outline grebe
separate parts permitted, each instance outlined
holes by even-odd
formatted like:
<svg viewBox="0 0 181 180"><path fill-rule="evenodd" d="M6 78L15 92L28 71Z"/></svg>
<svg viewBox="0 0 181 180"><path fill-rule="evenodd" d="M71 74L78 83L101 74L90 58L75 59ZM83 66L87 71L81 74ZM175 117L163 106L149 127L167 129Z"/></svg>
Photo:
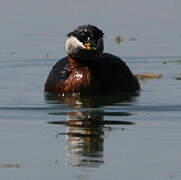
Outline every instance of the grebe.
<svg viewBox="0 0 181 180"><path fill-rule="evenodd" d="M61 93L65 94L78 93L84 94L89 93L123 92L134 92L140 89L139 83L137 79L130 70L126 63L116 56L108 53L103 53L104 45L103 41L103 37L104 33L100 29L93 25L83 25L74 30L74 31L67 34L66 47L67 56L58 61L54 66L50 72L45 84L45 92L52 92Z"/></svg>

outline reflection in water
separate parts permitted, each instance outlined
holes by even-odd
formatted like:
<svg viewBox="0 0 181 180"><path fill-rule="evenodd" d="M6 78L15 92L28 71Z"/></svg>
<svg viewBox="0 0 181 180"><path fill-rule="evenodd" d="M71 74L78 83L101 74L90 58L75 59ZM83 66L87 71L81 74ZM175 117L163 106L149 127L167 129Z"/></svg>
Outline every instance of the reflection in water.
<svg viewBox="0 0 181 180"><path fill-rule="evenodd" d="M87 95L79 96L63 96L51 93L45 93L45 99L46 103L51 104L67 104L70 106L68 107L79 108L98 108L104 106L108 106L113 105L116 103L120 103L124 105L131 105L131 103L135 101L135 98L139 95L139 91L135 93L129 93L109 94L92 95L86 96Z"/></svg>
<svg viewBox="0 0 181 180"><path fill-rule="evenodd" d="M135 95L130 95L126 94L112 97L110 96L97 96L87 97L74 96L76 97L65 96L65 97L49 94L45 96L46 103L57 104L57 103L64 104L62 103L68 104L70 108L70 112L67 113L67 121L50 121L49 124L62 124L67 125L66 133L57 133L60 135L65 135L68 143L67 148L66 165L76 166L93 167L98 167L99 165L104 163L103 153L104 147L104 129L105 131L104 125L120 124L124 125L128 125L133 124L133 122L123 121L104 120L104 116L107 115L112 117L115 116L128 116L131 114L124 112L108 112L104 112L104 108L97 108L107 105L113 105L114 103L118 103L122 102L128 105L127 103L131 103L134 99ZM57 113L50 113L56 115L62 115L62 113ZM75 108L71 112L71 108Z"/></svg>
<svg viewBox="0 0 181 180"><path fill-rule="evenodd" d="M103 129L103 125L97 125L95 120L102 121L104 117L98 114L92 117L91 115L91 111L87 111L83 112L77 111L79 112L70 112L68 118L69 126L67 126L67 133L66 131L67 136L68 146L67 148L68 150L66 163L69 165L70 164L74 166L86 166L97 167L98 165L103 163L103 143L104 139L103 138L104 133Z"/></svg>

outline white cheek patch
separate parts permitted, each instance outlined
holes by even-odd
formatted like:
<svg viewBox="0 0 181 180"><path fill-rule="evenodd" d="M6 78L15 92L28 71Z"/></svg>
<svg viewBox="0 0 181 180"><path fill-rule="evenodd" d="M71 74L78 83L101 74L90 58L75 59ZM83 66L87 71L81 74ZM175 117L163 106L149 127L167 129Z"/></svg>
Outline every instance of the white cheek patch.
<svg viewBox="0 0 181 180"><path fill-rule="evenodd" d="M75 53L82 49L83 49L87 48L82 44L84 43L82 43L75 37L71 36L71 37L67 39L66 43L65 47L66 45L66 51L68 55Z"/></svg>

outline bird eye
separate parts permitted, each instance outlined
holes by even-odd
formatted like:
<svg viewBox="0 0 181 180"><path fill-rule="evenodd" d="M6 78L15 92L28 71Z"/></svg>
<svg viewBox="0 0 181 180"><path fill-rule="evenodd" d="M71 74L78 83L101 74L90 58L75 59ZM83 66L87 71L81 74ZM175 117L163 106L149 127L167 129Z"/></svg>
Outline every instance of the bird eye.
<svg viewBox="0 0 181 180"><path fill-rule="evenodd" d="M83 31L79 32L78 37L79 40L83 42L85 38L85 33L86 32Z"/></svg>

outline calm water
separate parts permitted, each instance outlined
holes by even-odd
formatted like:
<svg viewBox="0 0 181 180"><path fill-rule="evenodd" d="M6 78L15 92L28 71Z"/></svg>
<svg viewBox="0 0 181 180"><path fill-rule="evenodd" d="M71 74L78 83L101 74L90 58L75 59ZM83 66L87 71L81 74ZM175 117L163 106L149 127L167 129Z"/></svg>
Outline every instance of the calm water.
<svg viewBox="0 0 181 180"><path fill-rule="evenodd" d="M181 2L176 0L172 1L154 0L150 2L139 0L134 4L130 1L83 1L71 2L55 0L51 2L39 0L26 1L18 0L11 2L7 0L0 3L0 21L1 27L0 40L0 179L7 180L22 180L75 179L79 180L88 179L102 180L119 179L154 180L181 179L181 98L180 94L181 84L181 35L180 12ZM105 51L115 54L123 58L135 74L141 74L149 72L163 75L160 79L149 79L139 80L142 88L140 93L133 95L126 94L122 95L118 94L86 96L82 97L62 97L43 93L44 83L51 68L65 53L64 43L66 34L79 24L92 23L100 26L105 32ZM116 36L122 36L124 41L120 44L115 41ZM137 41L128 41L133 37ZM66 13L71 10L70 14Z"/></svg>

